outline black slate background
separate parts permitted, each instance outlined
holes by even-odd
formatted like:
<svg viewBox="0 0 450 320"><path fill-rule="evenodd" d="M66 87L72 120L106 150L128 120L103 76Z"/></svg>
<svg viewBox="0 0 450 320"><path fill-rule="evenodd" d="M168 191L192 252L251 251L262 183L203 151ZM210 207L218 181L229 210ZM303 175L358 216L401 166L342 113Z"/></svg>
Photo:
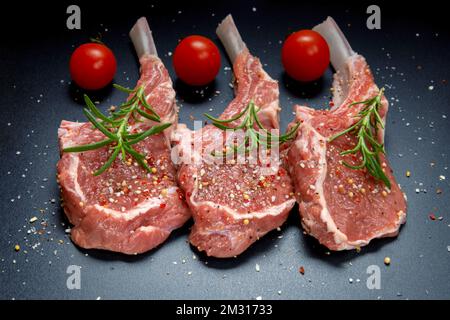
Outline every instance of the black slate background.
<svg viewBox="0 0 450 320"><path fill-rule="evenodd" d="M246 1L171 3L161 1L123 2L119 5L100 1L96 5L81 1L82 31L69 31L65 26L67 3L18 3L2 9L0 56L0 155L1 171L0 198L0 299L114 299L118 298L159 299L270 299L448 299L450 295L450 225L449 176L450 96L448 85L450 37L445 24L445 9L439 2L417 7L407 2L394 5L378 1L382 11L382 30L370 31L365 27L367 2L345 2L334 4L318 1ZM384 86L391 105L386 134L386 147L398 181L408 196L408 220L397 239L377 240L360 251L329 253L314 240L302 234L297 213L293 213L280 232L271 232L237 259L222 260L205 257L186 243L191 223L174 233L162 247L140 256L128 256L96 250L84 250L74 246L65 231L68 226L59 204L59 194L55 179L55 165L59 157L56 132L62 119L83 121L79 90L69 82L68 60L75 47L100 32L117 57L118 71L114 81L132 87L139 76L137 60L127 35L135 20L141 16L147 17L153 30L158 52L175 80L170 55L179 39L190 34L204 34L218 41L214 33L216 25L228 13L232 13L244 39L253 53L261 58L268 73L280 82L283 128L292 118L292 107L296 102L320 108L326 107L330 94L332 70L328 71L320 81L307 86L295 84L284 75L280 61L281 42L291 31L314 26L330 14L336 19L355 50L366 57L380 86ZM220 46L223 56L221 72L214 84L197 92L175 81L181 107L180 120L192 125L192 116L199 119L206 110L218 115L232 97L230 64ZM122 94L108 88L99 93L91 93L104 109L124 98ZM81 266L81 290L66 289L66 270L69 265ZM381 270L381 290L368 290L366 268L377 264ZM393 262L387 267L382 263L387 255ZM35 215L40 219L32 225L28 220ZM299 266L305 266L305 276L298 272ZM16 244L21 246L20 252L13 251ZM411 170L411 178L404 176L407 170ZM260 272L256 272L255 264L260 264ZM429 218L430 213L437 217L434 221Z"/></svg>

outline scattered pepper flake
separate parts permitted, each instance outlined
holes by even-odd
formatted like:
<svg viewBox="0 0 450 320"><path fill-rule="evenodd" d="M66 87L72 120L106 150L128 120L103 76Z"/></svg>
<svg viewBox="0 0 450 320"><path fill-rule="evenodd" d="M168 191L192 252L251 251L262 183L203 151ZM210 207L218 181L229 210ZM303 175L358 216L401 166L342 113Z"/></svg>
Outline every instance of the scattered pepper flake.
<svg viewBox="0 0 450 320"><path fill-rule="evenodd" d="M16 252L20 251L20 245L16 244L14 247L14 249Z"/></svg>
<svg viewBox="0 0 450 320"><path fill-rule="evenodd" d="M305 270L303 266L302 265L299 269L299 273L302 275L306 274L305 273Z"/></svg>
<svg viewBox="0 0 450 320"><path fill-rule="evenodd" d="M384 260L384 264L386 265L390 265L391 261L391 258L389 257L385 257Z"/></svg>
<svg viewBox="0 0 450 320"><path fill-rule="evenodd" d="M411 176L411 172L409 171L410 170L406 171L406 177L410 177Z"/></svg>
<svg viewBox="0 0 450 320"><path fill-rule="evenodd" d="M436 216L433 214L429 214L430 221L431 220L433 221L436 220Z"/></svg>

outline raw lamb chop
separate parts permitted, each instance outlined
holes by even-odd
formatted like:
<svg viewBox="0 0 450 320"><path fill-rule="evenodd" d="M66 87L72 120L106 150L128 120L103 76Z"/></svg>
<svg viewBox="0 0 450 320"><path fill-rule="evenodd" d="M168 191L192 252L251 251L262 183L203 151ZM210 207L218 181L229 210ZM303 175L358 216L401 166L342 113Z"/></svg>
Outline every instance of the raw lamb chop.
<svg viewBox="0 0 450 320"><path fill-rule="evenodd" d="M267 233L283 224L295 202L291 181L285 169L280 166L281 161L279 157L268 162L239 162L211 163L205 160L210 154L206 150L212 146L222 149L224 145L223 137L224 131L212 125L207 125L198 131L192 131L180 124L173 139L178 145L178 155L183 162L178 173L180 187L184 189L188 203L192 211L195 224L190 235L190 242L201 251L205 251L207 255L221 258L237 256L247 249L254 242ZM224 119L231 118L245 109L251 100L260 108L258 116L266 129L278 128L279 96L278 84L263 70L259 60L250 54L240 36L231 16L227 16L217 29L217 34L223 43L232 62L236 79L235 90L236 96L219 118ZM201 146L192 150L192 145ZM242 119L233 122L239 124Z"/></svg>
<svg viewBox="0 0 450 320"><path fill-rule="evenodd" d="M71 232L72 241L84 248L98 248L130 254L142 253L155 247L165 241L173 230L183 225L192 216L183 198L183 194L176 184L176 171L170 158L169 128L162 133L150 136L135 145L136 150L145 154L148 164L152 169L152 174L130 160L126 163L117 157L109 170L97 176L92 175L110 156L108 146L95 150L78 153L62 152L64 148L100 141L106 137L89 123L72 122L63 120L58 131L59 142L62 155L57 167L58 179L61 189L64 210L69 220L74 226ZM141 77L136 87L144 86L145 99L161 117L161 122L169 122L175 124L177 120L177 108L175 104L175 93L167 71L158 57L150 30L145 18L140 18L130 32L130 36L140 59L141 69ZM131 125L132 130L137 128L142 129L150 128L154 123L144 118Z"/></svg>
<svg viewBox="0 0 450 320"><path fill-rule="evenodd" d="M391 184L391 189L387 188L383 182L375 179L365 170L354 170L343 165L343 161L353 164L360 163L360 155L339 155L342 151L353 149L358 141L354 134L348 133L329 143L331 137L355 124L359 119L358 114L364 108L362 104L351 105L352 102L362 101L376 96L379 92L367 63L361 55L354 53L341 31L331 17L313 29L318 32L326 39L329 44L332 64L336 71L334 76L332 108L326 111L300 106L295 107L297 121L302 123L288 153L289 170L294 182L300 210L301 222L306 232L318 239L320 243L332 250L356 249L367 244L374 238L397 236L400 227L406 220L406 203L404 195L397 184L385 156L381 153L380 160L384 172ZM388 102L383 95L379 112L384 124L388 108ZM378 130L378 142L384 143L384 130Z"/></svg>

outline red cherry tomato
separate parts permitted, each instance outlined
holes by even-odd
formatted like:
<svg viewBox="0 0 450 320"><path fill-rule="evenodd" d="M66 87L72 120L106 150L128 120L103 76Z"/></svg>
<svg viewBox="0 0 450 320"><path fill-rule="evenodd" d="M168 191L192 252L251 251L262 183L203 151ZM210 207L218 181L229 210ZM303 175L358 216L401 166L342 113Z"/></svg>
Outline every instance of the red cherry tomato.
<svg viewBox="0 0 450 320"><path fill-rule="evenodd" d="M321 77L329 65L330 59L330 51L327 43L323 37L317 32L310 30L301 30L290 35L285 41L282 48L282 62L287 74L296 80L306 82L316 80Z"/></svg>
<svg viewBox="0 0 450 320"><path fill-rule="evenodd" d="M111 50L103 44L95 43L88 43L80 46L74 51L70 59L70 71L71 77L75 83L83 89L92 90L101 89L110 83L113 79L116 71L117 65L115 57Z"/></svg>
<svg viewBox="0 0 450 320"><path fill-rule="evenodd" d="M176 74L182 81L190 85L197 86L206 85L214 80L219 71L221 62L219 50L215 44L209 39L205 37L197 35L193 35L185 38L177 45L173 55L173 63Z"/></svg>

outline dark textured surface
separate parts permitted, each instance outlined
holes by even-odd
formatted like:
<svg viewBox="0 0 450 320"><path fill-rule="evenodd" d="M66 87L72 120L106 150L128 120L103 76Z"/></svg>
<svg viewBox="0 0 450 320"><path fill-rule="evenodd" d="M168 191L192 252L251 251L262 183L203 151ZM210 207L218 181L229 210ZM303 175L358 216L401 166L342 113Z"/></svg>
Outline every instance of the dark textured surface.
<svg viewBox="0 0 450 320"><path fill-rule="evenodd" d="M332 6L325 3L297 4L281 1L217 3L210 7L200 4L160 6L147 1L124 7L92 6L82 2L82 31L65 30L65 4L22 6L3 11L0 56L0 161L1 165L0 242L0 297L5 299L48 298L66 299L125 298L253 299L260 296L264 299L366 298L371 299L450 298L450 255L449 176L450 95L448 85L450 65L448 55L450 44L449 32L437 23L440 18L431 16L445 11L437 5L427 8L396 8L382 4L382 30L370 31L365 27L366 5L341 4ZM408 196L408 220L397 239L375 241L358 252L329 253L314 240L302 234L297 212L293 212L282 230L270 233L236 259L221 260L204 257L186 243L190 224L175 232L162 247L140 256L130 256L94 250L84 250L74 246L64 231L68 226L59 204L59 192L55 180L55 166L59 156L56 132L61 119L84 121L77 89L69 84L67 60L74 48L98 32L103 33L103 39L115 52L118 62L117 83L133 86L138 77L138 65L127 34L137 17L146 16L153 30L158 51L174 79L170 55L180 38L196 32L217 40L214 33L217 23L230 11L233 15L244 39L253 53L261 58L268 73L280 82L283 128L292 118L292 107L295 103L306 104L319 108L326 106L329 98L332 72L328 71L322 80L307 87L296 85L284 76L280 62L281 42L290 31L311 27L331 14L337 20L355 50L366 57L380 86L384 86L391 105L386 132L387 152L398 181ZM192 125L191 115L198 119L206 110L218 115L232 97L229 64L223 52L222 69L214 85L198 95L175 81L181 107L180 120ZM66 270L69 265L81 265L81 290L66 289ZM368 265L378 265L381 270L381 290L368 290L366 286ZM118 92L107 89L96 96L104 111L111 104L120 102L124 96ZM385 256L392 257L389 268L382 263ZM303 277L298 270L301 265L306 269ZM22 246L19 252L13 251L16 244ZM8 18L21 16L21 22ZM411 170L411 177L404 176L407 170ZM39 221L29 223L34 215ZM436 220L431 220L429 214L435 214Z"/></svg>

